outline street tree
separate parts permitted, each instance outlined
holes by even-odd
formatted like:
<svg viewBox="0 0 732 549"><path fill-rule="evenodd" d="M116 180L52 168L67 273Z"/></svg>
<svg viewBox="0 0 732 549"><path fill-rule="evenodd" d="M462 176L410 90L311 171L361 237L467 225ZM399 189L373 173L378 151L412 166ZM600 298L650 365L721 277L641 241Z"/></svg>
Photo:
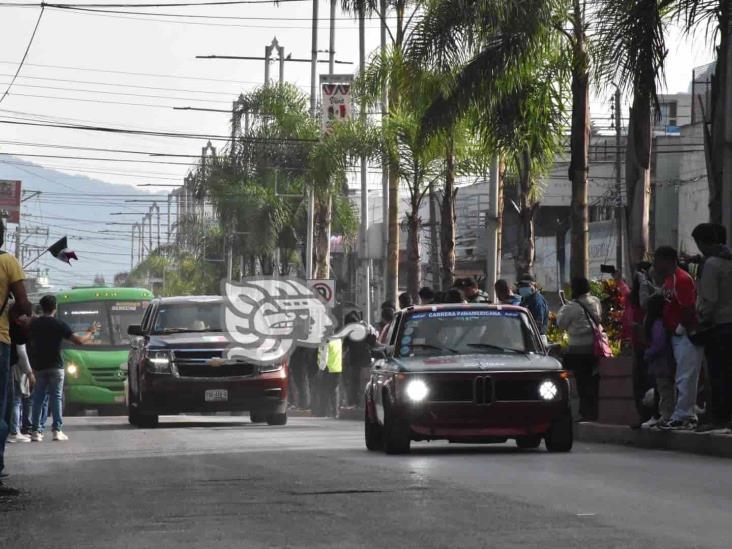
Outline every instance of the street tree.
<svg viewBox="0 0 732 549"><path fill-rule="evenodd" d="M666 44L667 27L675 0L601 0L597 11L598 29L596 47L598 51L596 69L600 80L606 87L617 85L624 91L632 94L625 161L627 231L629 239L630 263L635 264L644 259L650 250L649 232L650 218L652 127L652 111L654 107L657 115L660 111L657 91L664 82L664 65L668 50Z"/></svg>

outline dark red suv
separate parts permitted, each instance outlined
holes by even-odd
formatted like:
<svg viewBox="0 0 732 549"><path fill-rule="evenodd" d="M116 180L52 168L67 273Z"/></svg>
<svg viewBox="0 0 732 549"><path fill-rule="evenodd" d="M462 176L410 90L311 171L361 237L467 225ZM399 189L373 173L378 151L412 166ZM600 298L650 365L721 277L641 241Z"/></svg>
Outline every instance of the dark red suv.
<svg viewBox="0 0 732 549"><path fill-rule="evenodd" d="M152 427L158 424L159 415L185 413L229 411L249 411L252 422L266 422L271 425L284 425L287 421L287 363L260 366L237 360L225 360L225 353L228 343L222 324L223 298L216 296L188 296L154 299L144 313L141 325L131 325L128 330L132 342L128 360L127 406L130 424L140 427Z"/></svg>

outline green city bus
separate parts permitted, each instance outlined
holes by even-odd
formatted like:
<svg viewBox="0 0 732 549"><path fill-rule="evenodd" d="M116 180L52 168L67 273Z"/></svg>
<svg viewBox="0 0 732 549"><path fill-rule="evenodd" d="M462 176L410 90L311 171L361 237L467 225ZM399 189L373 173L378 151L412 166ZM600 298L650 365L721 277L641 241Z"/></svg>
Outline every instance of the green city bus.
<svg viewBox="0 0 732 549"><path fill-rule="evenodd" d="M57 317L68 324L75 333L81 335L95 322L99 327L91 342L81 347L67 342L62 353L66 370L64 406L67 414L72 414L85 409L103 410L124 405L124 385L129 344L127 329L130 324L140 324L143 312L153 295L149 290L138 288L76 287L56 294L58 306Z"/></svg>

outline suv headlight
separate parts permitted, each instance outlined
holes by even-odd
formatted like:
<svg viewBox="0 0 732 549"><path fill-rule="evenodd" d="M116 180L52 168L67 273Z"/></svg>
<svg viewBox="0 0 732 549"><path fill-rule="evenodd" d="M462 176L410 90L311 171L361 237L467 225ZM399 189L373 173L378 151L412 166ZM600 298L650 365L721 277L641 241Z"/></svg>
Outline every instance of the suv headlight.
<svg viewBox="0 0 732 549"><path fill-rule="evenodd" d="M148 365L148 371L155 373L170 373L170 355L168 351L151 351L147 357Z"/></svg>

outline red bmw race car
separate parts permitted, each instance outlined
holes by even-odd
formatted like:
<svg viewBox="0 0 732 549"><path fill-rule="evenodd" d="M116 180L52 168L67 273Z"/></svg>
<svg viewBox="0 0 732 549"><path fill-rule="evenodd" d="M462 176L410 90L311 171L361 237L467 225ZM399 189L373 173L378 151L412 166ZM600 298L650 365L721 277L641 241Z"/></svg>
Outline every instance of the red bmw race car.
<svg viewBox="0 0 732 549"><path fill-rule="evenodd" d="M519 448L537 448L543 439L549 452L569 452L573 443L573 380L544 344L529 313L521 307L496 305L450 305L411 307L399 312L390 326L385 346L375 350L375 359L365 393L365 436L367 449L395 454L409 452L411 442L442 439L457 443L501 443L513 438Z"/></svg>

